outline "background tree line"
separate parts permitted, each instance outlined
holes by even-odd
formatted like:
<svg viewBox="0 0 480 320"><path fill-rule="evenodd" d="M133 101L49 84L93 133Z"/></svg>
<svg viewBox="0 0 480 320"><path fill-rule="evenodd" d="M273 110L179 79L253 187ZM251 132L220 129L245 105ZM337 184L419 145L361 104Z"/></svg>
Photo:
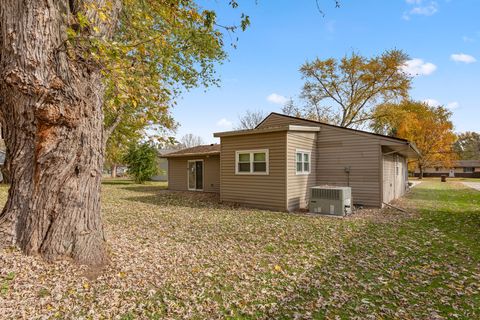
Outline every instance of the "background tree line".
<svg viewBox="0 0 480 320"><path fill-rule="evenodd" d="M409 56L401 50L388 50L377 56L365 57L355 52L340 59L321 59L317 58L302 65L299 70L304 84L296 100L292 98L281 108L284 114L327 123L343 127L368 130L373 132L406 139L414 143L421 152L420 158L413 164L420 169L421 177L424 167L433 166L451 167L455 159L480 159L479 133L467 132L456 136L451 118L452 112L444 106L431 106L424 102L412 100L409 95L412 83L413 76L404 69ZM265 116L262 111L248 111L239 118L239 128L252 130Z"/></svg>

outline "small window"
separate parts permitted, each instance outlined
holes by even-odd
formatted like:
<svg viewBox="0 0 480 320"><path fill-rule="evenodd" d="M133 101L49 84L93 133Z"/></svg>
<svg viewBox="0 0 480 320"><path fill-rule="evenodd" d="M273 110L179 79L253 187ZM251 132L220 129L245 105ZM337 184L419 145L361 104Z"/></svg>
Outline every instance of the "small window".
<svg viewBox="0 0 480 320"><path fill-rule="evenodd" d="M236 151L236 174L268 174L268 150L255 150L251 151Z"/></svg>
<svg viewBox="0 0 480 320"><path fill-rule="evenodd" d="M308 151L303 151L297 150L296 153L296 173L299 174L309 174L310 172L310 152Z"/></svg>
<svg viewBox="0 0 480 320"><path fill-rule="evenodd" d="M238 172L244 172L249 173L250 171L251 166L250 165L250 153L241 153L239 154L238 155Z"/></svg>
<svg viewBox="0 0 480 320"><path fill-rule="evenodd" d="M257 153L253 153L253 172L261 172L265 173L266 171L267 164L266 163L266 153L264 152L261 152Z"/></svg>
<svg viewBox="0 0 480 320"><path fill-rule="evenodd" d="M474 172L474 168L472 167L464 167L463 170L464 173L472 173Z"/></svg>

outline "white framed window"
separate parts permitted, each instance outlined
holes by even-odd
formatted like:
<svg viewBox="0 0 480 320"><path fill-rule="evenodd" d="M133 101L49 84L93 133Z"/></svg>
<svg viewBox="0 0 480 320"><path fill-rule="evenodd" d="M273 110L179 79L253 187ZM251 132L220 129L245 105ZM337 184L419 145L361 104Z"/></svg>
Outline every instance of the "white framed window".
<svg viewBox="0 0 480 320"><path fill-rule="evenodd" d="M269 154L268 149L260 149L256 150L235 151L235 174L256 175L269 175Z"/></svg>
<svg viewBox="0 0 480 320"><path fill-rule="evenodd" d="M310 151L300 150L296 150L295 158L296 170L296 174L298 175L309 174L311 171L311 153Z"/></svg>

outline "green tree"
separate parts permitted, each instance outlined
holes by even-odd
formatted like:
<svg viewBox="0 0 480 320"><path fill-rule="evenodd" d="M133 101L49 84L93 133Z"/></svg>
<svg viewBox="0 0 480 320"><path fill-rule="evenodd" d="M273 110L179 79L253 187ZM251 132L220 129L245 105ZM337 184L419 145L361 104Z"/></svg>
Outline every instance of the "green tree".
<svg viewBox="0 0 480 320"><path fill-rule="evenodd" d="M127 153L124 157L123 160L128 167L128 173L134 178L135 182L139 183L143 183L148 180L154 175L158 173L158 163L157 165L158 153L156 147L150 143L146 142L144 143L137 143L130 145Z"/></svg>
<svg viewBox="0 0 480 320"><path fill-rule="evenodd" d="M308 119L326 122L344 127L361 127L373 119L373 107L378 104L395 101L401 98L407 97L411 84L411 77L406 73L402 71L402 67L408 58L406 54L399 50L391 50L370 58L364 57L356 53L338 60L332 58L323 60L318 58L301 66L300 72L305 82L300 95L300 105L291 100L283 107L283 112L290 115L303 117Z"/></svg>
<svg viewBox="0 0 480 320"><path fill-rule="evenodd" d="M460 159L465 160L480 160L480 134L476 132L470 132L466 131L468 132L461 133L457 135L457 140L454 144L454 150L458 155Z"/></svg>
<svg viewBox="0 0 480 320"><path fill-rule="evenodd" d="M112 178L116 178L116 170L118 166L123 163L123 159L127 152L130 145L135 142L140 140L142 136L142 132L140 130L127 126L127 122L122 122L113 132L111 136L110 136L106 145L105 154L105 165L111 169L111 174Z"/></svg>
<svg viewBox="0 0 480 320"><path fill-rule="evenodd" d="M107 260L100 210L100 187L105 150L108 139L119 126L130 129L133 136L147 126L159 126L169 129L175 125L169 111L173 99L184 90L200 85L216 85L218 81L215 71L216 64L224 60L224 33L246 28L250 22L248 16L239 13L239 26L220 26L214 11L201 9L194 0L122 0L22 1L13 5L11 1L0 0L0 118L5 129L11 186L7 203L0 216L0 246L18 245L26 254L39 255L49 260L70 258L79 263L90 265L103 265ZM238 8L236 1L230 1L228 6Z"/></svg>
<svg viewBox="0 0 480 320"><path fill-rule="evenodd" d="M374 132L406 139L414 143L421 153L417 163L420 173L420 178L422 178L424 168L434 165L440 165L447 168L451 166L455 156L452 150L452 146L456 138L453 132L453 125L451 119L452 114L449 110L442 106L435 107L423 102L405 100L397 104L384 104L376 107L373 118L374 119L370 126Z"/></svg>

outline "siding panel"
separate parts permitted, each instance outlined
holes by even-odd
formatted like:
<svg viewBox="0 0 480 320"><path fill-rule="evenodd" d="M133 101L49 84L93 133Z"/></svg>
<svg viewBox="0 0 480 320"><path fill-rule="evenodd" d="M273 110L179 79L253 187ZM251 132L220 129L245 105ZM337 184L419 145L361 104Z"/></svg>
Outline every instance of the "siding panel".
<svg viewBox="0 0 480 320"><path fill-rule="evenodd" d="M379 168L380 164L379 155L381 149L379 140L374 137L370 138L363 135L359 135L354 132L328 126L321 126L321 130L318 135L317 144L318 155L317 160L317 184L321 185L325 184L339 186L352 186L352 197L355 204L360 204L377 207L381 206L380 183L381 180ZM350 175L345 172L345 167L350 167Z"/></svg>
<svg viewBox="0 0 480 320"><path fill-rule="evenodd" d="M309 194L309 189L316 185L316 162L317 156L316 148L317 132L299 132L289 131L287 137L287 192L288 210L291 211L297 210L301 208L308 208ZM311 151L310 167L311 167L310 174L297 175L296 170L296 154L297 150Z"/></svg>
<svg viewBox="0 0 480 320"><path fill-rule="evenodd" d="M217 154L216 156L203 156L191 157L173 158L169 158L168 163L168 189L173 190L184 191L188 190L187 180L188 168L188 160L204 160L204 192L220 192L220 158Z"/></svg>
<svg viewBox="0 0 480 320"><path fill-rule="evenodd" d="M285 152L286 146L286 132L274 132L272 133L263 133L254 135L223 137L221 139L221 160L220 171L221 187L220 197L222 201L238 203L249 206L261 208L281 210L286 210L286 168L285 164L286 158ZM253 150L256 149L269 149L269 175L235 175L235 152L245 150Z"/></svg>
<svg viewBox="0 0 480 320"><path fill-rule="evenodd" d="M389 203L391 201L404 195L408 187L407 183L408 181L407 159L399 154L388 154L383 156L383 202Z"/></svg>
<svg viewBox="0 0 480 320"><path fill-rule="evenodd" d="M298 119L285 117L271 113L264 122L259 125L259 128L273 127L287 125L304 125L313 126L317 125L322 129L318 133L317 141L316 166L316 185L321 185L325 184L337 186L345 186L350 185L352 188L352 196L354 203L369 206L380 207L382 197L380 184L382 180L380 173L381 160L380 155L381 149L380 147L381 137L369 136L351 131ZM350 167L350 172L349 179L344 167Z"/></svg>

